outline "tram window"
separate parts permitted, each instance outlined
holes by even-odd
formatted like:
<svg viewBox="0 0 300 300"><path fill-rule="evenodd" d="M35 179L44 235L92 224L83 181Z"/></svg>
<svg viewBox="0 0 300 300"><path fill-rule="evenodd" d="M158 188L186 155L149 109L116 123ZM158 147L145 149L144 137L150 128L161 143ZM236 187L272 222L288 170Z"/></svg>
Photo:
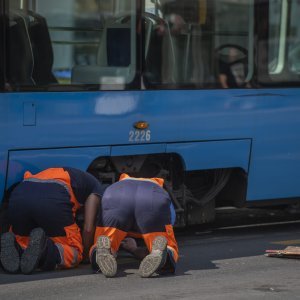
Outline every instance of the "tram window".
<svg viewBox="0 0 300 300"><path fill-rule="evenodd" d="M253 75L253 58L254 0L237 1L227 0L217 0L213 1L207 0L168 0L146 1L145 16L145 72L144 77L149 87L161 86L167 88L183 88L187 87L206 88L223 88L220 79L220 72L228 71L230 79L227 88L241 88L248 87Z"/></svg>
<svg viewBox="0 0 300 300"><path fill-rule="evenodd" d="M7 33L7 51L8 58L6 74L7 80L13 90L61 90L108 89L127 89L134 80L136 72L136 13L135 0L116 0L112 1L102 0L39 0L31 1L11 0L6 2L8 22Z"/></svg>
<svg viewBox="0 0 300 300"><path fill-rule="evenodd" d="M289 69L292 73L300 75L300 25L299 21L300 11L300 2L298 1L294 1L291 3L290 36L290 37L288 49L288 61Z"/></svg>
<svg viewBox="0 0 300 300"><path fill-rule="evenodd" d="M212 10L212 1L185 0L187 1L175 0L170 1L164 0L159 1L151 1L157 4L152 10L156 15L150 14L151 8L146 2L145 24L146 22L145 45L145 52L146 67L144 76L149 86L162 86L168 88L179 88L187 86L206 87L214 83L214 70L212 57L210 55L213 51L213 36L211 31L213 25L210 10ZM153 30L148 31L150 25Z"/></svg>
<svg viewBox="0 0 300 300"><path fill-rule="evenodd" d="M285 12L282 16L282 0L270 1L269 8L269 48L268 46L269 52L269 65L268 63L269 73L272 74L279 73L283 66L283 58L281 58L282 55L279 50L281 45L279 44L280 40L281 26L282 22L284 22Z"/></svg>
<svg viewBox="0 0 300 300"><path fill-rule="evenodd" d="M254 1L250 0L240 1L217 0L216 2L215 31L215 44L217 63L217 78L222 88L247 88L251 87L251 83L254 71L253 52L254 46Z"/></svg>
<svg viewBox="0 0 300 300"><path fill-rule="evenodd" d="M20 8L21 5L20 0L10 0L9 3L9 4L10 9L16 9Z"/></svg>
<svg viewBox="0 0 300 300"><path fill-rule="evenodd" d="M297 83L300 81L299 77L300 73L300 25L299 21L300 9L300 4L298 0L270 0L269 7L269 37L268 41L269 55L268 62L269 82L274 83L282 85L286 83ZM267 81L266 76L264 81Z"/></svg>

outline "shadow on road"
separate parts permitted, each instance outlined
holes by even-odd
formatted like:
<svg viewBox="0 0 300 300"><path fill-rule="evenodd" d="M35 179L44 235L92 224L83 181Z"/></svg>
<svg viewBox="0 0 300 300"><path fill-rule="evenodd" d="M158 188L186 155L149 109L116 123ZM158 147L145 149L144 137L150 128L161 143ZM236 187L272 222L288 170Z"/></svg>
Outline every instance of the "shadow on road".
<svg viewBox="0 0 300 300"><path fill-rule="evenodd" d="M266 249L283 249L289 244L300 245L300 223L293 223L263 226L254 226L223 229L213 227L204 229L200 226L181 230L176 230L176 234L179 246L180 256L176 276L187 276L191 275L191 271L198 270L218 269L218 261L244 257L257 256L263 255ZM94 274L90 265L80 265L78 268L69 270L59 270L51 272L36 272L32 275L12 274L7 274L0 268L0 285L24 282L55 279L77 276L103 276L100 274ZM118 261L118 277L131 276L136 273L139 266L139 262L131 257L122 254Z"/></svg>

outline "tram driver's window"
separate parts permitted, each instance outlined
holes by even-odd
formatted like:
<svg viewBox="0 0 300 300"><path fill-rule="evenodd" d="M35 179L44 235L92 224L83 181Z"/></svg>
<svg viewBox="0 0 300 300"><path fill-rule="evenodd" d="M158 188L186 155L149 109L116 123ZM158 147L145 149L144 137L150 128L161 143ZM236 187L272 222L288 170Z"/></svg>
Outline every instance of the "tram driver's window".
<svg viewBox="0 0 300 300"><path fill-rule="evenodd" d="M246 1L239 1L219 0L216 1L215 30L215 44L216 66L216 72L220 87L223 88L247 88L251 87L251 82L253 75L253 60L254 36L253 32L254 28L254 1L250 0Z"/></svg>
<svg viewBox="0 0 300 300"><path fill-rule="evenodd" d="M13 90L71 90L75 88L79 90L106 89L125 89L131 84L135 77L136 69L136 48L135 44L136 28L136 0L116 0L112 1L102 0L41 0L31 1L11 0L6 2L8 22L7 31L7 66L6 77Z"/></svg>

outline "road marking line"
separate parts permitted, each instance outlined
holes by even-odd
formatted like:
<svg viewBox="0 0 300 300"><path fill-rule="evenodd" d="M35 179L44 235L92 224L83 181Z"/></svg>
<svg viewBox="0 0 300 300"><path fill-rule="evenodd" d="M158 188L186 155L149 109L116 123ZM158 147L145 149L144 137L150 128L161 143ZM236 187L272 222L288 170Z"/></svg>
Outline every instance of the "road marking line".
<svg viewBox="0 0 300 300"><path fill-rule="evenodd" d="M284 240L286 241L281 241L271 242L271 244L286 245L286 246L291 245L300 245L300 240Z"/></svg>
<svg viewBox="0 0 300 300"><path fill-rule="evenodd" d="M243 225L219 227L218 227L213 230L224 230L231 229L248 228L266 226L278 225L291 224L296 224L300 223L300 221L296 220L295 221L291 221L275 222L267 223L249 224Z"/></svg>

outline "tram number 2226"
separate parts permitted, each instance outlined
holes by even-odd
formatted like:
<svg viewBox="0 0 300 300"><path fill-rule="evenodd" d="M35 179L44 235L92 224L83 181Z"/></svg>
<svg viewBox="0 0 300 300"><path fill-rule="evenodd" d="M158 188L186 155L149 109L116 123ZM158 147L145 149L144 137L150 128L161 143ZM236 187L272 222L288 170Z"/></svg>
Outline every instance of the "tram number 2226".
<svg viewBox="0 0 300 300"><path fill-rule="evenodd" d="M129 142L149 142L151 139L151 131L149 130L132 130L130 131L129 132Z"/></svg>

